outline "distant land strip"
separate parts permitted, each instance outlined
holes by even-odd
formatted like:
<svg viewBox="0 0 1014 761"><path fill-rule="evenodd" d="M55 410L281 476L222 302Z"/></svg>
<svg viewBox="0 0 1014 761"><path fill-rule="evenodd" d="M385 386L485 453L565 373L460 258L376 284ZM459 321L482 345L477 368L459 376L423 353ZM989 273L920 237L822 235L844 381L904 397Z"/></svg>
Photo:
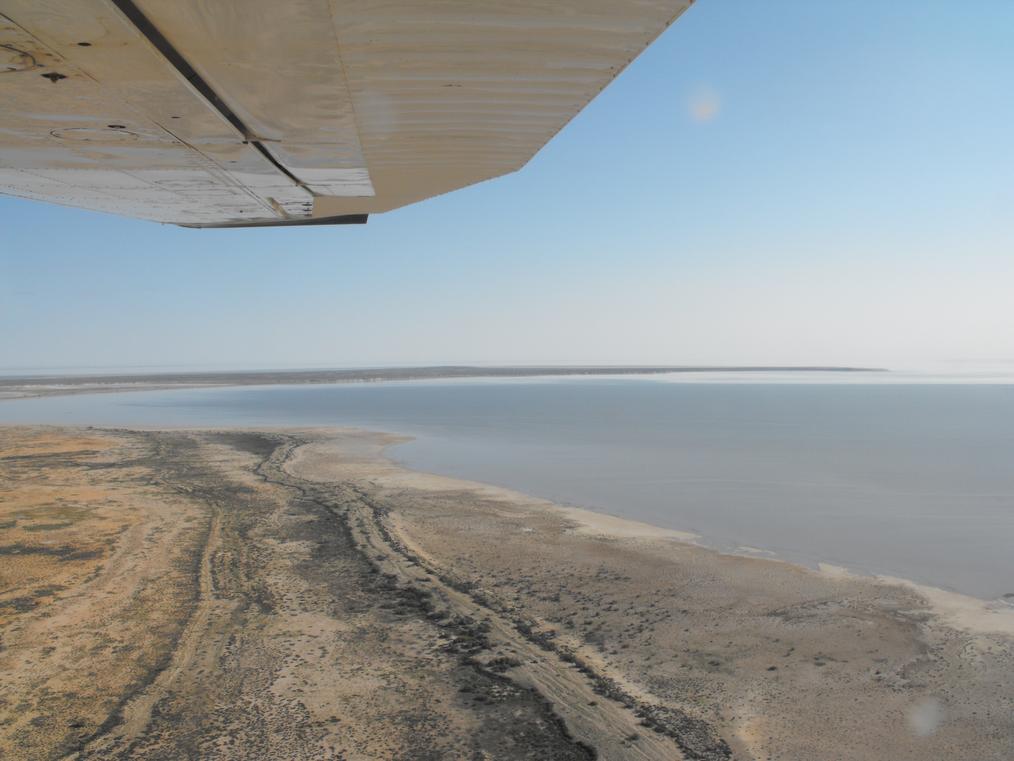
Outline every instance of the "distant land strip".
<svg viewBox="0 0 1014 761"><path fill-rule="evenodd" d="M321 384L466 378L507 378L563 376L622 375L650 375L716 372L827 372L832 373L887 372L882 368L832 366L617 366L599 365L577 366L487 366L448 365L435 366L275 371L221 371L92 375L60 375L54 374L12 375L0 377L0 398L9 398L109 391L148 390L179 387L302 384Z"/></svg>

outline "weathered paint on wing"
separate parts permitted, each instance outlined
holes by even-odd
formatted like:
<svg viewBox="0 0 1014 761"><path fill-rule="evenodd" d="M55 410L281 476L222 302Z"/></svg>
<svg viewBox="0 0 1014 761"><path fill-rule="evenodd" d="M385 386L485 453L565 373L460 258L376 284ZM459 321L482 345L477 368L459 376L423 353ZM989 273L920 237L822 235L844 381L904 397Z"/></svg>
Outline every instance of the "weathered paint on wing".
<svg viewBox="0 0 1014 761"><path fill-rule="evenodd" d="M0 193L177 224L207 226L356 220L519 169L690 4L690 0L83 0L0 0Z"/></svg>

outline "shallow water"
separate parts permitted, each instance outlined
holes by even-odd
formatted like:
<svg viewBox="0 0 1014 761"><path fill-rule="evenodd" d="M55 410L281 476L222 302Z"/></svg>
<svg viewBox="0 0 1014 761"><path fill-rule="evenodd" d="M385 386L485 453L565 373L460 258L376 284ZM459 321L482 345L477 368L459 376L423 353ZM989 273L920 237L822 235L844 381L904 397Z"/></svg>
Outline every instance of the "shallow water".
<svg viewBox="0 0 1014 761"><path fill-rule="evenodd" d="M349 425L412 434L418 439L392 449L392 455L413 468L502 485L544 497L701 535L706 543L723 549L758 548L803 563L828 562L861 571L894 575L991 599L1014 590L1014 385L917 385L722 383L672 383L659 379L584 379L490 380L203 389L88 395L0 401L0 422L168 426Z"/></svg>

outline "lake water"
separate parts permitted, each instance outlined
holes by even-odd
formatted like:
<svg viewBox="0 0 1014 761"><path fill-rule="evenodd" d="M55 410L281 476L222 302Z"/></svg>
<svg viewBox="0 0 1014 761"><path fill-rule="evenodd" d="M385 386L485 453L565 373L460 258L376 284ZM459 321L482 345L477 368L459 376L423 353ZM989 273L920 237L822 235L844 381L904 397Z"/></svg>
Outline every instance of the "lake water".
<svg viewBox="0 0 1014 761"><path fill-rule="evenodd" d="M806 565L824 561L864 572L888 574L992 599L1014 591L1014 385L814 383L672 383L659 378L447 381L203 389L87 395L0 401L0 422L164 426L344 425L411 434L416 440L391 450L395 458L416 469L498 484L563 502L699 534L705 543L728 551L754 547Z"/></svg>

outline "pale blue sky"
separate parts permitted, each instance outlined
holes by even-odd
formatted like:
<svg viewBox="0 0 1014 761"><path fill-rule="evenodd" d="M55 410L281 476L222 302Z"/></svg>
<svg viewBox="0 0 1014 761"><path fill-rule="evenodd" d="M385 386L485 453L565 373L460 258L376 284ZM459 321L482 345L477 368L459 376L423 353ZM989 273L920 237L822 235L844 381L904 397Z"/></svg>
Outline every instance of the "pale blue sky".
<svg viewBox="0 0 1014 761"><path fill-rule="evenodd" d="M701 0L519 173L384 215L361 227L225 231L188 230L0 197L0 369L161 365L236 367L325 366L443 362L832 363L909 367L955 360L974 362L1014 358L1014 6L1009 0L853 2Z"/></svg>

